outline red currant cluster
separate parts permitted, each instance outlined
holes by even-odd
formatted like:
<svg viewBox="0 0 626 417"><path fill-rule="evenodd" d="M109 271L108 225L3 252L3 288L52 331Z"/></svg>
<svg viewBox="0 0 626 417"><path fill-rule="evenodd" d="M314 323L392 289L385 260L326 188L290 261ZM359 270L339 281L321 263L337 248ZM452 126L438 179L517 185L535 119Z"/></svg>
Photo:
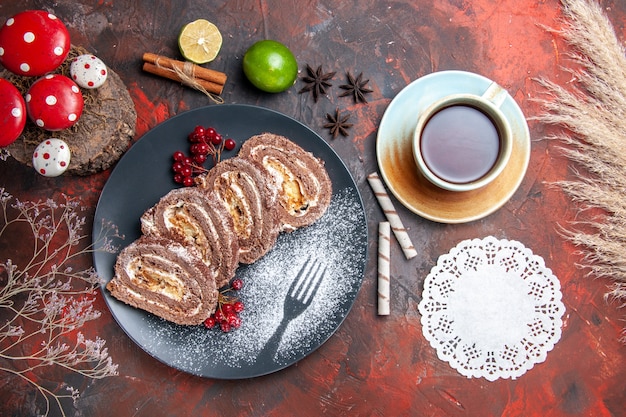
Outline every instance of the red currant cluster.
<svg viewBox="0 0 626 417"><path fill-rule="evenodd" d="M243 281L239 278L235 278L226 289L220 291L218 298L218 305L215 313L205 320L204 324L207 328L211 329L218 326L225 333L229 332L240 327L242 323L242 321L239 315L244 309L244 303L228 293L235 291L239 291L243 286Z"/></svg>
<svg viewBox="0 0 626 417"><path fill-rule="evenodd" d="M207 156L212 156L213 165L220 161L222 150L232 151L236 146L235 140L229 138L225 139L212 127L203 127L198 125L194 129L188 136L190 144L190 156L185 155L183 151L176 151L173 155L174 162L172 166L174 173L174 181L185 186L194 186L194 176L206 171L203 165L209 157Z"/></svg>

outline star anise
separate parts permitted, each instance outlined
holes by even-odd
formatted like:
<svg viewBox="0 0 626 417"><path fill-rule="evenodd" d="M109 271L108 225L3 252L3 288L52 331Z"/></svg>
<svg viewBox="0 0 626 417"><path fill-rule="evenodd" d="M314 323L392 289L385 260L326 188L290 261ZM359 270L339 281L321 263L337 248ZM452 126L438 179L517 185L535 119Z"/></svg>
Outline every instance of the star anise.
<svg viewBox="0 0 626 417"><path fill-rule="evenodd" d="M338 108L335 113L336 114L332 115L327 113L326 117L329 123L324 124L323 128L329 128L334 140L340 133L343 137L348 137L348 129L354 125L350 123L347 123L350 117L350 113L342 116Z"/></svg>
<svg viewBox="0 0 626 417"><path fill-rule="evenodd" d="M369 79L362 81L363 74L361 72L356 78L349 72L347 72L348 84L340 85L339 88L346 90L344 93L340 94L340 97L349 96L353 96L355 103L367 103L365 96L365 94L373 92L374 91L366 87L366 86L369 81Z"/></svg>
<svg viewBox="0 0 626 417"><path fill-rule="evenodd" d="M332 85L330 81L336 72L332 72L324 73L321 65L314 71L307 63L306 70L308 75L301 78L306 84L298 93L311 92L313 96L314 102L318 101L319 96L326 94L326 89Z"/></svg>

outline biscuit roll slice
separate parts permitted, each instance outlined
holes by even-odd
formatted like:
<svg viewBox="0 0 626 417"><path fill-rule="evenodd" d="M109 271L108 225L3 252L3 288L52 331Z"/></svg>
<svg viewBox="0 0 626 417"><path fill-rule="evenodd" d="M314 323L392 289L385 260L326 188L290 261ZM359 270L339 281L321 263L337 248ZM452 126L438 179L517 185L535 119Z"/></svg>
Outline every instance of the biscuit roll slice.
<svg viewBox="0 0 626 417"><path fill-rule="evenodd" d="M239 252L239 262L246 264L251 264L267 253L275 244L279 231L276 217L275 200L275 191L271 179L260 166L251 161L235 157L220 162L210 170L201 181L199 186L209 195L215 196L223 204L223 210L230 215L234 224L234 231L238 238Z"/></svg>
<svg viewBox="0 0 626 417"><path fill-rule="evenodd" d="M121 251L115 265L115 275L106 287L113 297L136 308L142 309L171 322L182 325L199 325L214 312L217 306L218 292L215 283L215 272L206 266L200 259L198 254L193 247L187 247L178 242L153 236L142 236Z"/></svg>
<svg viewBox="0 0 626 417"><path fill-rule="evenodd" d="M332 184L323 161L284 136L268 133L264 133L252 137L242 144L239 156L257 162L273 177L277 186L279 219L281 231L292 231L298 228L312 224L324 214L330 203L332 192Z"/></svg>
<svg viewBox="0 0 626 417"><path fill-rule="evenodd" d="M141 226L143 234L165 237L196 248L205 264L217 270L216 284L218 288L224 286L234 277L239 261L239 246L232 219L224 209L219 200L213 195L209 195L194 187L186 187L173 190L160 199L158 203L141 216Z"/></svg>

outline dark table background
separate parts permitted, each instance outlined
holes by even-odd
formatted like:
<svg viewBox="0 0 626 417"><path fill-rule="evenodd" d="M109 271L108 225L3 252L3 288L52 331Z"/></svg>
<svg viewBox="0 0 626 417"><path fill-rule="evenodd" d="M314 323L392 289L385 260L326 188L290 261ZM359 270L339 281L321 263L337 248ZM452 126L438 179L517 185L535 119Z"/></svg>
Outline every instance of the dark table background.
<svg viewBox="0 0 626 417"><path fill-rule="evenodd" d="M533 149L527 176L511 200L491 216L468 224L446 225L422 219L395 202L420 256L406 262L397 243L392 240L392 304L390 317L376 316L376 226L384 217L366 181L366 175L376 170L375 145L378 122L392 99L410 82L434 71L457 69L479 73L505 86L528 117L538 114L541 89L533 79L543 76L565 86L572 78L563 68L573 65L567 60L568 44L541 26L559 27L562 10L558 0L437 0L359 1L353 0L157 1L149 0L7 1L0 3L0 22L23 9L47 9L62 19L69 28L73 43L88 48L121 76L131 94L138 113L136 139L167 118L187 110L213 104L201 93L140 71L143 52L153 52L180 59L175 38L183 24L201 17L216 23L225 38L219 56L209 67L229 74L223 97L225 102L252 104L277 110L308 125L326 139L344 161L361 190L369 222L369 258L363 286L347 319L330 340L304 360L278 373L250 380L226 381L199 378L172 369L144 353L118 327L101 298L96 305L104 313L85 332L105 338L113 360L120 365L120 376L97 381L55 373L82 391L79 401L65 408L70 416L287 416L626 416L626 368L623 363L625 348L618 340L625 321L616 304L605 301L608 281L590 278L574 265L579 259L575 248L560 237L557 226L575 218L576 208L551 182L571 177L570 165L551 142L541 139L555 128L529 121ZM565 311L562 339L541 363L516 380L467 379L439 359L422 335L418 306L425 277L438 258L463 239L490 236L521 241L544 260L561 281ZM282 94L265 94L251 87L242 74L241 59L248 46L264 37L278 40L291 47L303 72L307 63L337 72L332 89L315 104L308 94L298 94L302 81ZM14 161L0 162L0 185L19 199L59 198L62 192L82 199L90 219L109 171L86 177L45 178ZM35 415L33 392L0 374L0 416ZM355 104L339 95L345 72L363 73L373 91L367 104ZM333 139L323 126L324 116L338 108L352 113L350 137ZM621 40L626 38L626 2L605 0L601 1Z"/></svg>

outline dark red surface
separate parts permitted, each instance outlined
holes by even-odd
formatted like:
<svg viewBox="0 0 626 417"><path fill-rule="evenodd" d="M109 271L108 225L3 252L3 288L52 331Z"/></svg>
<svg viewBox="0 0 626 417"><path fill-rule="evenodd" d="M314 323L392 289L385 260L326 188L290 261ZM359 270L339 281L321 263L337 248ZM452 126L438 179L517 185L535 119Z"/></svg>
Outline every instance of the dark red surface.
<svg viewBox="0 0 626 417"><path fill-rule="evenodd" d="M114 361L120 365L120 376L93 381L54 370L50 379L67 381L83 392L75 407L68 403L66 410L71 416L191 416L320 416L626 416L626 369L623 360L626 349L619 341L624 316L616 304L605 301L608 281L590 278L574 265L580 256L558 233L558 226L576 217L576 208L563 193L548 183L571 176L568 161L558 152L556 144L541 139L554 128L530 121L532 152L530 166L521 187L504 207L483 220L461 225L438 224L420 218L396 204L420 256L406 262L396 242L392 242L392 306L390 317L376 316L376 226L384 217L364 177L376 170L375 141L378 123L391 99L411 81L436 70L458 69L480 73L505 86L529 118L541 110L533 100L542 93L534 78L546 77L566 87L572 77L561 68L570 66L567 44L541 26L560 27L561 5L557 0L395 1L224 1L146 1L128 0L78 1L4 1L0 6L0 22L26 8L44 8L57 14L68 26L73 43L89 49L122 76L138 109L137 138L160 122L183 111L212 103L201 93L141 72L141 54L148 51L179 58L175 39L182 24L203 17L216 23L224 35L223 49L210 67L227 73L229 78L223 93L224 102L254 104L277 110L297 119L319 132L342 157L361 189L370 225L369 261L364 284L351 313L335 335L316 352L290 368L265 377L241 381L223 381L198 378L174 370L149 357L122 332L100 298L97 305L104 314L84 331L105 338ZM422 335L417 308L425 276L439 257L463 239L488 236L519 240L543 258L561 281L565 311L562 339L541 363L516 380L467 379L440 360ZM275 95L258 92L243 77L240 61L247 46L266 37L287 43L297 58L302 72L307 63L337 72L328 96L315 103L309 95L297 94L301 81L285 93ZM0 186L21 199L59 198L62 193L82 197L90 217L109 172L87 177L45 178L12 160L0 163ZM35 394L0 373L0 416L34 415ZM362 72L374 91L366 104L355 104L340 95L345 71ZM352 112L350 137L333 139L323 127L325 114L338 109ZM622 1L601 1L621 39L626 39L626 4ZM19 258L19 237L11 236L13 246L1 241L2 257Z"/></svg>

